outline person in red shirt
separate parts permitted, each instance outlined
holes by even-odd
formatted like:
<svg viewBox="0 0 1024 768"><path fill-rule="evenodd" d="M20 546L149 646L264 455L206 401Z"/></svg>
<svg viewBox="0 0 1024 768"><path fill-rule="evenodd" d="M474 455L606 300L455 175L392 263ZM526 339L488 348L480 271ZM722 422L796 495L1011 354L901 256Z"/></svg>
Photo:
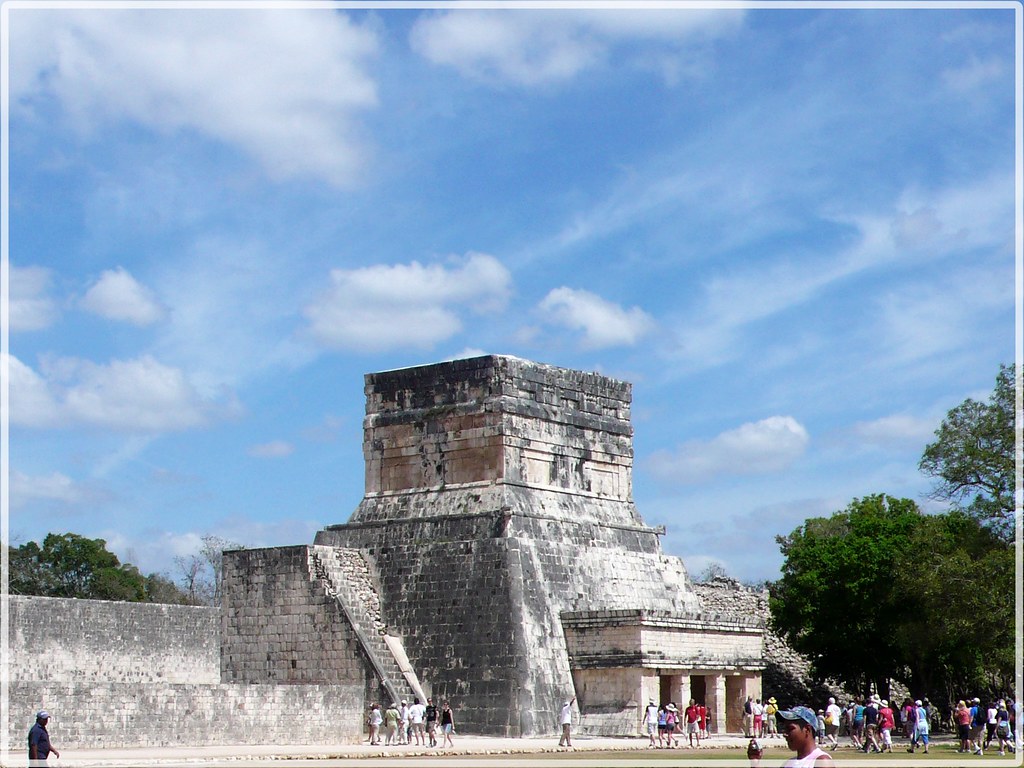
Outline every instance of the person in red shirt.
<svg viewBox="0 0 1024 768"><path fill-rule="evenodd" d="M881 751L893 752L891 733L895 726L895 716L887 700L882 700L878 714L879 724L879 729L881 733Z"/></svg>
<svg viewBox="0 0 1024 768"><path fill-rule="evenodd" d="M703 738L708 738L707 719L707 708L703 703L698 705L699 725L699 736Z"/></svg>
<svg viewBox="0 0 1024 768"><path fill-rule="evenodd" d="M695 748L700 748L700 728L699 721L700 717L698 708L694 699L690 699L689 704L685 711L685 721L689 742L689 746Z"/></svg>

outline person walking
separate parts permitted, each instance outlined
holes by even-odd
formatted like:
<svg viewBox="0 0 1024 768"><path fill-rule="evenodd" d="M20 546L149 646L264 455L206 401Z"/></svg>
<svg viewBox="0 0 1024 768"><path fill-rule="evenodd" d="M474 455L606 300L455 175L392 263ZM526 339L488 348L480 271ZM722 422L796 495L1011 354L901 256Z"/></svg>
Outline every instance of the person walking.
<svg viewBox="0 0 1024 768"><path fill-rule="evenodd" d="M369 732L369 741L370 745L380 745L380 728L383 722L383 717L378 704L373 702L368 716Z"/></svg>
<svg viewBox="0 0 1024 768"><path fill-rule="evenodd" d="M48 733L47 726L50 715L46 710L40 710L36 716L36 722L31 728L28 735L28 747L29 767L34 768L41 768L46 765L48 756L52 754L59 759L60 755L59 751L53 747Z"/></svg>
<svg viewBox="0 0 1024 768"><path fill-rule="evenodd" d="M879 712L879 727L881 735L881 750L892 753L893 751L891 734L895 727L895 714L887 700L882 700Z"/></svg>
<svg viewBox="0 0 1024 768"><path fill-rule="evenodd" d="M425 712L426 728L430 747L437 747L436 733L438 716L438 710L432 697L428 697Z"/></svg>
<svg viewBox="0 0 1024 768"><path fill-rule="evenodd" d="M840 724L842 717L842 711L833 696L828 699L828 704L825 709L825 740L823 743L823 748L835 750L838 746L838 733Z"/></svg>
<svg viewBox="0 0 1024 768"><path fill-rule="evenodd" d="M699 710L694 699L690 699L689 704L684 713L685 724L688 737L688 743L691 748L701 748L700 741Z"/></svg>
<svg viewBox="0 0 1024 768"><path fill-rule="evenodd" d="M400 713L396 704L392 703L384 713L385 739L385 746L392 746L398 744L398 729L400 718Z"/></svg>
<svg viewBox="0 0 1024 768"><path fill-rule="evenodd" d="M408 714L410 722L409 726L414 743L419 746L426 746L426 737L424 727L425 711L425 707L420 701L418 697L414 697L414 703L409 707Z"/></svg>
<svg viewBox="0 0 1024 768"><path fill-rule="evenodd" d="M648 748L654 748L657 746L655 742L655 737L658 727L658 708L655 703L654 699L650 699L648 705L645 710L643 724L649 736L649 743Z"/></svg>
<svg viewBox="0 0 1024 768"><path fill-rule="evenodd" d="M996 736L999 741L999 753L1002 757L1008 747L1012 753L1014 750L1014 745L1011 733L1010 718L1010 711L1006 704L1005 700L1000 700L997 705L996 724Z"/></svg>
<svg viewBox="0 0 1024 768"><path fill-rule="evenodd" d="M452 736L455 730L454 715L448 700L444 700L442 707L440 719L443 736L442 745L442 750L448 746L454 747Z"/></svg>
<svg viewBox="0 0 1024 768"><path fill-rule="evenodd" d="M919 744L923 745L923 751L927 754L929 750L929 720L928 713L920 699L915 702L914 716L913 714L914 729L912 736L911 744L906 751L913 753Z"/></svg>

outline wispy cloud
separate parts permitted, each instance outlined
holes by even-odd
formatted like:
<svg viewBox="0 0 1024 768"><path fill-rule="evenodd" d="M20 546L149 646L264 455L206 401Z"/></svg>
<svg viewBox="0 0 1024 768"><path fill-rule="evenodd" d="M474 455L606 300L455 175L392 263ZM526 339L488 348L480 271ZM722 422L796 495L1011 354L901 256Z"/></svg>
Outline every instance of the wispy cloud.
<svg viewBox="0 0 1024 768"><path fill-rule="evenodd" d="M61 472L54 471L47 475L31 476L13 468L10 472L10 502L12 509L17 509L32 501L55 502L72 507L91 499L96 500L99 495L96 490L74 480Z"/></svg>
<svg viewBox="0 0 1024 768"><path fill-rule="evenodd" d="M351 270L335 269L330 272L330 287L305 308L304 313L309 322L309 332L318 343L330 348L368 351L407 348L427 348L454 335L462 328L461 311L478 312L494 311L504 306L511 288L511 278L506 268L492 255L471 253L462 258L453 258L447 266L440 264L423 265L415 261L408 264L380 265Z"/></svg>
<svg viewBox="0 0 1024 768"><path fill-rule="evenodd" d="M465 76L484 81L527 86L566 82L592 67L605 63L619 44L641 41L660 47L658 69L673 80L684 67L679 61L681 52L710 38L731 33L742 23L743 13L738 11L627 11L623 10L523 11L462 10L426 15L415 23L410 35L410 44L414 50L435 64L454 67ZM632 62L635 66L650 66L654 54L649 51Z"/></svg>
<svg viewBox="0 0 1024 768"><path fill-rule="evenodd" d="M12 332L41 330L51 326L60 314L57 303L50 294L53 273L48 269L36 266L20 267L11 265L10 270L8 316L9 328Z"/></svg>
<svg viewBox="0 0 1024 768"><path fill-rule="evenodd" d="M12 105L25 112L46 97L56 97L84 136L126 119L161 133L190 130L226 143L256 157L272 177L311 176L339 184L351 183L360 173L364 153L356 127L357 115L377 104L376 85L365 69L378 50L375 34L337 11L296 9L286 12L249 10L107 10L29 9L12 15Z"/></svg>
<svg viewBox="0 0 1024 768"><path fill-rule="evenodd" d="M281 440L275 440L269 442L250 446L247 451L248 455L257 458L283 458L292 454L295 449L293 444L289 442Z"/></svg>
<svg viewBox="0 0 1024 768"><path fill-rule="evenodd" d="M39 373L11 355L9 359L10 383L11 423L27 427L57 429L87 426L127 432L158 432L187 430L233 413L233 404L203 399L190 384L182 371L165 365L150 356L101 364L76 358L49 357L44 359Z"/></svg>
<svg viewBox="0 0 1024 768"><path fill-rule="evenodd" d="M773 416L762 420L744 424L737 428L726 431L707 441L693 440L685 443L675 450L656 452L649 459L648 466L655 475L666 481L687 483L707 481L724 474L734 475L757 474L778 472L787 468L803 455L810 440L809 432L791 416Z"/></svg>
<svg viewBox="0 0 1024 768"><path fill-rule="evenodd" d="M938 424L936 420L917 417L904 413L888 415L874 420L857 422L850 429L855 438L866 443L882 447L911 448L921 448L933 437Z"/></svg>
<svg viewBox="0 0 1024 768"><path fill-rule="evenodd" d="M111 270L106 270L90 287L79 303L82 308L88 311L113 320L126 321L138 326L147 326L163 318L164 311L150 290L139 283L123 267Z"/></svg>
<svg viewBox="0 0 1024 768"><path fill-rule="evenodd" d="M655 324L652 317L638 307L625 308L587 291L569 288L563 286L549 292L538 306L549 324L564 326L572 330L582 332L582 343L585 348L596 349L617 346L632 346L653 330Z"/></svg>

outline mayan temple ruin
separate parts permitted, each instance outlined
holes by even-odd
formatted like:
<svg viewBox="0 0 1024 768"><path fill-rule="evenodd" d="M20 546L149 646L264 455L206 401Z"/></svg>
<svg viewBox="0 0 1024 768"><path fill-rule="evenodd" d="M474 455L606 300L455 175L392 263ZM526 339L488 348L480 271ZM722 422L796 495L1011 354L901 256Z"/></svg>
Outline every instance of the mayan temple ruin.
<svg viewBox="0 0 1024 768"><path fill-rule="evenodd" d="M665 532L644 524L632 500L631 385L596 374L563 369L505 356L486 356L367 375L364 431L365 497L347 523L327 526L310 546L225 553L222 678L239 682L365 682L367 697L385 699L427 694L457 702L463 729L482 733L528 736L554 732L560 703L576 694L584 728L594 733L633 734L647 699L685 701L693 695L707 703L717 730L738 729L739 705L747 694L760 694L762 627L754 618L704 614L681 559L664 555L658 537ZM302 619L290 625L278 610L284 593Z"/></svg>
<svg viewBox="0 0 1024 768"><path fill-rule="evenodd" d="M561 704L575 695L582 731L602 735L636 735L646 701L705 702L714 732L739 732L743 699L760 694L765 663L763 606L749 611L735 590L697 592L680 559L662 553L661 530L645 524L632 501L631 386L623 381L504 356L481 357L366 375L364 433L365 495L348 521L321 529L312 544L224 552L220 608L11 596L10 702L3 725L12 743L23 738L23 716L44 705L61 713L55 724L62 743L90 747L360 742L368 704L418 696L452 700L461 732L509 736L554 735Z"/></svg>

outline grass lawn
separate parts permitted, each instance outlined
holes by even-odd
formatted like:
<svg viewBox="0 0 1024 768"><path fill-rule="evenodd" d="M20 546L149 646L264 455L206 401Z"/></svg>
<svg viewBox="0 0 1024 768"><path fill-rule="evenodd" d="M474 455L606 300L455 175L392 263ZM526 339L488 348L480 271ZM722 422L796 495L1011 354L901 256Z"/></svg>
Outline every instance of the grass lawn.
<svg viewBox="0 0 1024 768"><path fill-rule="evenodd" d="M749 766L744 749L724 746L701 749L630 749L606 751L583 750L550 752L522 753L504 757L515 764L537 762L564 762L581 766L621 766L630 768L661 764L672 765L700 766L705 764L720 765ZM905 745L896 745L894 753L866 754L851 747L843 747L831 753L837 766L855 765L859 768L880 767L903 765L909 766L925 764L935 766L1008 766L1021 764L1012 753L1000 758L997 748L982 756L959 754L955 743L932 743L928 755L922 752L908 753ZM781 744L772 744L765 752L761 768L777 768L794 754ZM453 757L452 760L472 762L474 756Z"/></svg>

